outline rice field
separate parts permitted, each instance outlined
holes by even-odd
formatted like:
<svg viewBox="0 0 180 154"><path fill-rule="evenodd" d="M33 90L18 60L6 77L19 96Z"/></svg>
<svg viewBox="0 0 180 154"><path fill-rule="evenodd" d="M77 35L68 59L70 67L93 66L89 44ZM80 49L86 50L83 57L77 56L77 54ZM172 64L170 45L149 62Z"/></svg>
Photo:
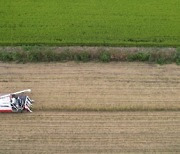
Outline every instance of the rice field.
<svg viewBox="0 0 180 154"><path fill-rule="evenodd" d="M0 93L7 93L29 88L33 89L30 97L35 100L33 108L34 113L12 114L0 114L0 153L5 154L34 153L42 153L46 154L51 153L108 153L180 153L180 85L180 68L175 64L164 65L137 63L114 63L82 63L69 62L65 63L46 63L30 64L0 63Z"/></svg>
<svg viewBox="0 0 180 154"><path fill-rule="evenodd" d="M8 154L31 153L36 154L40 153L45 154L54 153L52 154L65 153L78 153L76 154L83 153L124 153L180 153L180 116L179 112L35 112L31 114L0 114L0 153L4 154Z"/></svg>
<svg viewBox="0 0 180 154"><path fill-rule="evenodd" d="M35 100L33 107L33 113L13 114L0 114L0 154L38 153L84 153L180 153L180 68L175 64L170 64L161 66L157 64L133 63L123 62L97 63L93 62L85 63L76 62L56 63L28 63L24 64L10 63L4 63L0 62L0 93L9 93L29 88L32 89L31 98ZM48 45L52 45L52 49L58 52L62 50L66 51L75 50L75 52L84 51L88 48L92 54L99 52L98 46L104 50L117 50L116 46L133 46L130 51L136 50L135 46L144 46L143 50L149 50L146 46L157 47L176 47L180 46L180 0L81 0L0 0L0 49L10 54L19 49L28 51L36 48L49 50ZM119 48L117 54L126 53L126 48ZM166 49L175 52L176 48L168 48ZM107 48L104 46L112 46L112 48ZM158 51L165 48L158 48ZM32 45L42 45L41 47Z"/></svg>
<svg viewBox="0 0 180 154"><path fill-rule="evenodd" d="M0 45L17 45L34 44L57 45L63 46L66 45L94 45L123 46L180 46L180 0L132 0L88 0L38 0L34 1L28 0L0 0Z"/></svg>
<svg viewBox="0 0 180 154"><path fill-rule="evenodd" d="M119 63L114 62L110 63L81 63L70 62L66 63L52 63L22 64L16 64L0 63L0 93L7 93L29 88L32 89L32 98L38 102L34 106L34 110L45 111L49 110L66 111L159 111L163 110L176 111L180 111L180 69L178 65L174 64L160 66L156 64L130 63L125 62Z"/></svg>

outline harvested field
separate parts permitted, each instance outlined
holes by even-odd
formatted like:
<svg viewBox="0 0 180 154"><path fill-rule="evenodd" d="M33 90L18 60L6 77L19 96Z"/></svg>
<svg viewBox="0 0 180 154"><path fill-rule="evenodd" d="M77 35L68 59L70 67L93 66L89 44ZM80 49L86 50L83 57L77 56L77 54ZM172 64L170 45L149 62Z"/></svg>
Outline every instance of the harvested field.
<svg viewBox="0 0 180 154"><path fill-rule="evenodd" d="M134 152L132 153L147 152L153 153L156 152L163 152L171 153L180 152L180 116L179 112L166 112L162 111L160 112L35 112L31 114L9 114L0 114L1 127L0 132L0 153L52 153L115 153Z"/></svg>
<svg viewBox="0 0 180 154"><path fill-rule="evenodd" d="M79 63L69 62L67 63L14 64L0 63L0 93L18 91L24 89L31 88L32 92L31 96L35 101L33 114L0 114L0 153L4 154L9 153L66 153L136 153L145 152L176 153L180 152L180 115L179 111L180 107L180 68L174 64L162 66L138 63L110 63L106 64L98 63ZM124 111L122 112L114 112L116 111Z"/></svg>
<svg viewBox="0 0 180 154"><path fill-rule="evenodd" d="M18 91L24 89L31 88L33 92L31 96L38 103L34 106L34 110L63 110L73 111L77 110L104 111L117 111L126 110L130 111L145 110L180 110L180 67L174 64L161 66L139 63L110 63L106 64L98 63L79 63L69 62L67 63L51 63L29 64L14 64L0 63L0 93Z"/></svg>

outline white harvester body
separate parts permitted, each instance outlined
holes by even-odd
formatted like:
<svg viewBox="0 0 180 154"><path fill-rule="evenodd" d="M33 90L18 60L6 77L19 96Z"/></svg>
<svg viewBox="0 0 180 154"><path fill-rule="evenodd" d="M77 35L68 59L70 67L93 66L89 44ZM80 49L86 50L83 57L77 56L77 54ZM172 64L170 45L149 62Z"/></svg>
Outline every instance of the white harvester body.
<svg viewBox="0 0 180 154"><path fill-rule="evenodd" d="M31 89L27 89L27 90L20 91L13 93L6 94L4 95L0 95L0 112L21 112L25 111L32 112L30 108L31 108L33 102L34 101L30 99L29 96L25 95L24 94L24 93L31 92ZM16 99L17 103L13 103L12 100L12 96L16 96Z"/></svg>

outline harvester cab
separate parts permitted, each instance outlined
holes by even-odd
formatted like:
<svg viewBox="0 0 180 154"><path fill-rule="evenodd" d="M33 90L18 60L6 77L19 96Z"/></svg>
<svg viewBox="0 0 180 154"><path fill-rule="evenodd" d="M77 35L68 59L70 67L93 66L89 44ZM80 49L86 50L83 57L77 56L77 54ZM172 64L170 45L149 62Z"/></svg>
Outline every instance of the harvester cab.
<svg viewBox="0 0 180 154"><path fill-rule="evenodd" d="M29 96L25 95L25 93L31 92L31 89L27 89L27 90L20 91L13 93L6 94L4 95L0 95L0 112L21 112L25 111L32 112L31 107L32 107L32 103L35 101L31 100Z"/></svg>

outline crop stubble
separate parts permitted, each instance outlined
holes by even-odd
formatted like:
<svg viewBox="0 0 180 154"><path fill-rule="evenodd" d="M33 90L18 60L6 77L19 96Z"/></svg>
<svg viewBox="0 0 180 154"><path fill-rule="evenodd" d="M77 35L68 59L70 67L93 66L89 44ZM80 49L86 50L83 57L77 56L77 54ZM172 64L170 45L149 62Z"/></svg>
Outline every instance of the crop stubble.
<svg viewBox="0 0 180 154"><path fill-rule="evenodd" d="M180 123L179 104L180 74L178 66L173 64L160 66L138 63L110 63L106 64L98 63L79 63L69 62L67 63L16 64L0 63L0 93L5 92L10 92L27 88L31 88L33 93L31 94L32 98L36 100L36 104L34 104L34 113L30 114L0 114L0 153L96 153L110 153L131 152L135 153L144 152L166 152L171 153L180 152L179 143L180 145ZM132 110L150 110L163 109L172 111L163 111L159 112L155 111L117 112L89 112L85 110L105 110L111 111L127 109ZM78 111L74 112L51 112L55 110L84 110L83 112Z"/></svg>
<svg viewBox="0 0 180 154"><path fill-rule="evenodd" d="M24 64L8 64L0 63L0 93L17 91L28 88L32 89L32 96L37 102L34 106L34 110L92 110L90 111L99 110L104 111L109 110L113 111L126 110L180 110L180 68L175 64L161 66L138 63L111 63L107 64L97 63L79 63L69 62L67 63L58 63Z"/></svg>
<svg viewBox="0 0 180 154"><path fill-rule="evenodd" d="M180 130L180 117L179 112L166 112L162 111L160 112L35 112L31 114L14 114L13 116L10 114L1 114L0 117L1 124L0 135L0 153L109 153L132 152L136 153L143 152L180 152L179 146L180 142L179 134Z"/></svg>

